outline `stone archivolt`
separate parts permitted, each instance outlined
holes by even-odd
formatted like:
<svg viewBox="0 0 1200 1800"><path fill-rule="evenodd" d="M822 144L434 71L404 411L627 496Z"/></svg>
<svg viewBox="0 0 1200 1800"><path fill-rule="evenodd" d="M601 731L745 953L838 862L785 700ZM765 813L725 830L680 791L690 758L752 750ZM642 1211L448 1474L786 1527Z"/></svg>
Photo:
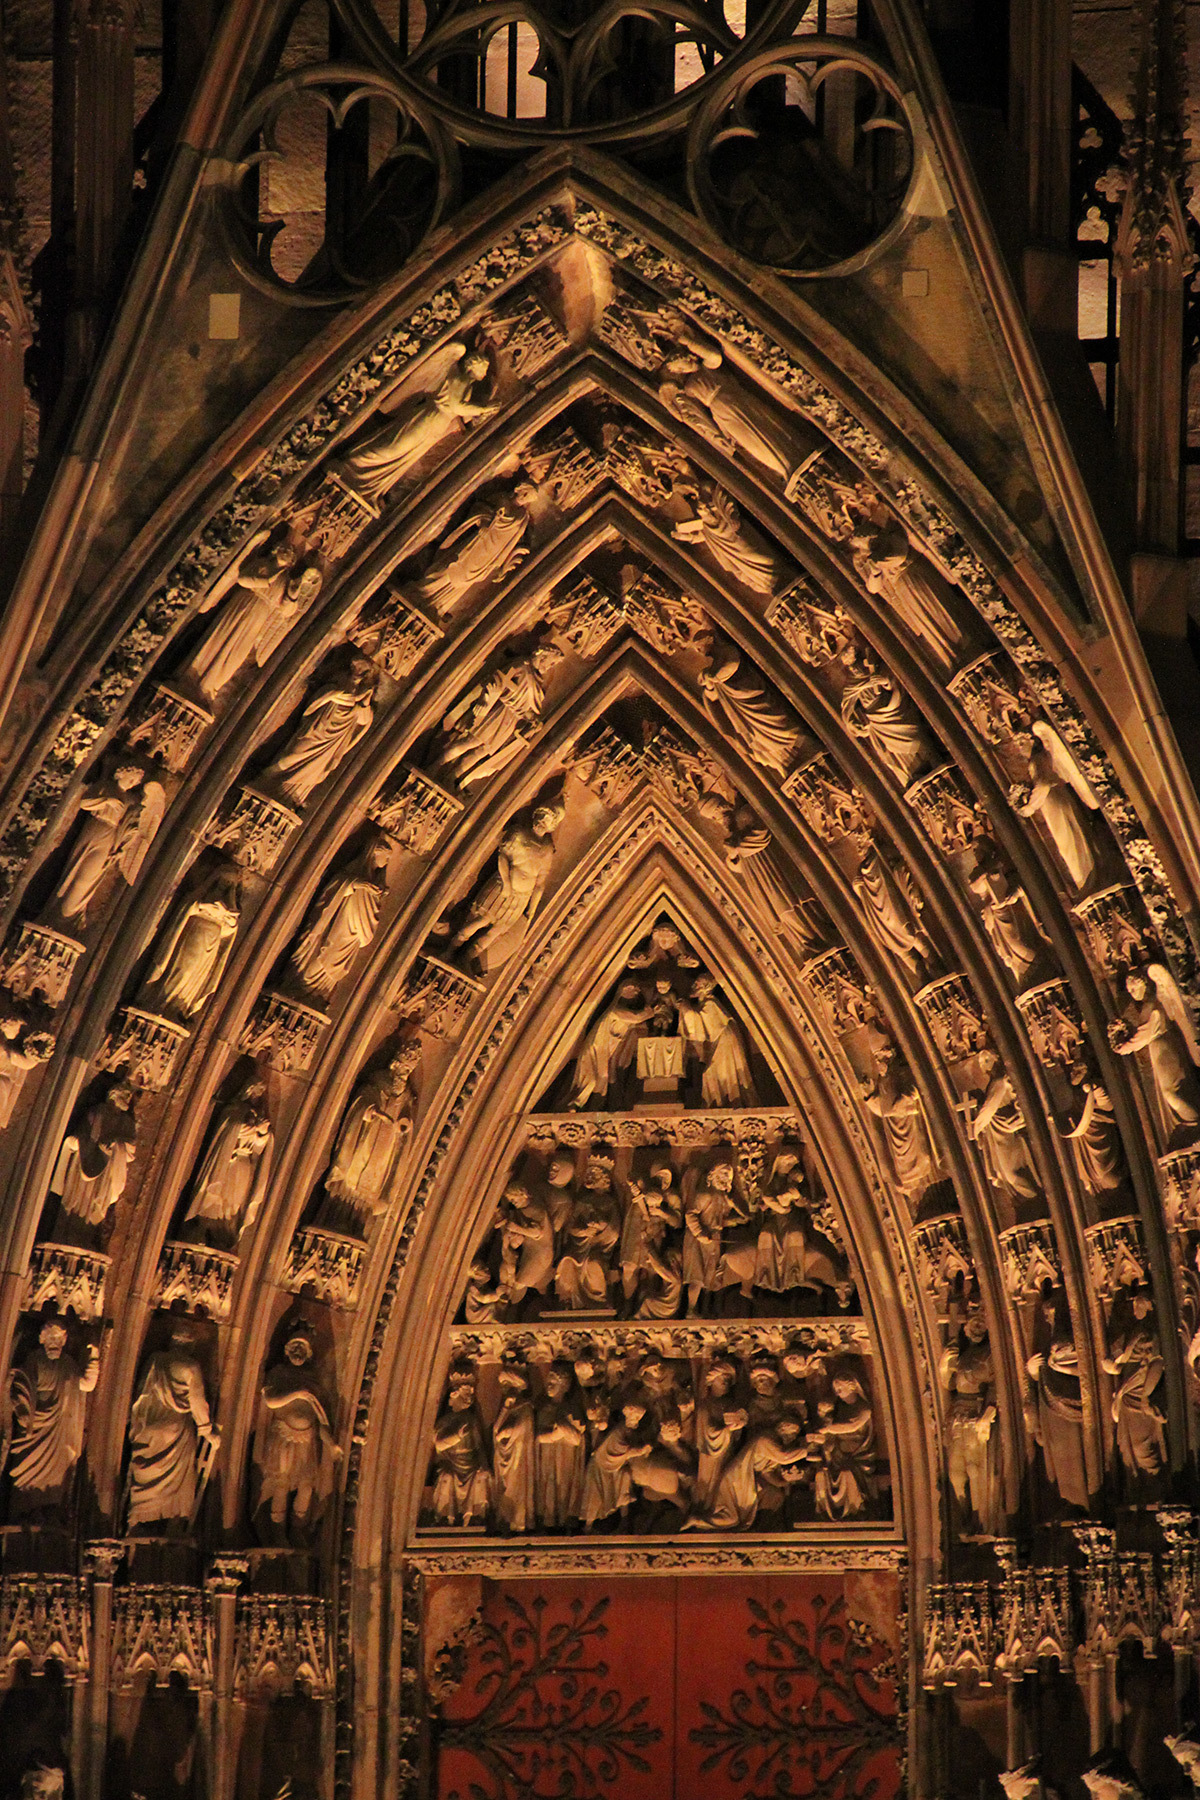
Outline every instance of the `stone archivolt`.
<svg viewBox="0 0 1200 1800"><path fill-rule="evenodd" d="M978 497L953 512L896 449L906 423L836 396L801 334L739 312L710 262L580 177L501 232L498 250L390 315L371 357L307 377L308 417L293 412L167 573L148 565L122 596L86 690L73 692L0 841L10 928L0 1042L21 1269L4 1315L23 1382L16 1469L39 1431L63 1467L84 1455L98 1520L120 1530L127 1424L158 1367L162 1417L135 1419L135 1441L176 1459L184 1535L250 1534L247 1465L272 1338L299 1307L313 1366L297 1409L337 1440L343 1644L360 1517L402 1551L418 1529L535 1534L574 1527L758 1531L889 1518L925 1560L1002 1531L1022 1506L1054 1516L1119 1492L1144 1501L1191 1441L1197 1295L1172 1289L1155 1159L1168 1171L1174 1237L1196 1255L1194 970L1161 855L1100 745L1102 711L1067 693L1012 591L1016 530ZM116 1686L140 1666L210 1682L199 1589L129 1586L116 1611ZM263 1141L229 1144L234 1243L213 1252L178 1235L204 1155L247 1093L274 1152L257 1183ZM391 852L371 860L369 913L338 947L335 977L306 984L294 948L365 840L367 818ZM33 1349L42 1302L91 1313L125 1309L90 1401ZM265 1593L242 1628L247 1683L322 1660L326 1641L307 1614L284 1633ZM383 443L366 400L424 405L394 484L364 493L354 447ZM537 1485L537 1420L560 1423L570 1504ZM462 921L487 915L517 940L480 970ZM485 356L514 318L538 325L525 358ZM463 365L473 392L444 433L447 369ZM191 1349L165 1351L168 1307L193 1313ZM729 1442L705 1449L695 1423L707 1404ZM318 1510L296 1556L334 1541ZM220 706L197 676L223 650ZM679 1365L671 1394L646 1395L665 1360ZM681 317L688 367L669 367ZM48 1190L62 1203L36 1232Z"/></svg>

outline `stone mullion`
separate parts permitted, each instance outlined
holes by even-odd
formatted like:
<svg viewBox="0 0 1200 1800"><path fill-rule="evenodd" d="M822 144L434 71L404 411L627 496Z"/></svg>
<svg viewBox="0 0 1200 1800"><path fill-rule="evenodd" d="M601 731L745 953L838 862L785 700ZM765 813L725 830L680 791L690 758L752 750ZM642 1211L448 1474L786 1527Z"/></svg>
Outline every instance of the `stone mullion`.
<svg viewBox="0 0 1200 1800"><path fill-rule="evenodd" d="M113 1578L118 1565L125 1555L126 1545L115 1538L89 1541L84 1557L91 1574L91 1657L89 1670L86 1751L78 1757L82 1768L82 1800L102 1800L108 1745L113 1612Z"/></svg>

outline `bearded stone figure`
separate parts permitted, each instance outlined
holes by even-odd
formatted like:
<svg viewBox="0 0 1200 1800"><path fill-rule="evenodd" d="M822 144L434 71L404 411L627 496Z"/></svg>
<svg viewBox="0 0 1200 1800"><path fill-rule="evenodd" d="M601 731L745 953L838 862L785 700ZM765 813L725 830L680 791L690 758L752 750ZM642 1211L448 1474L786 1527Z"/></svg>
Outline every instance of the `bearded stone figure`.
<svg viewBox="0 0 1200 1800"><path fill-rule="evenodd" d="M68 1219L95 1230L101 1227L125 1190L136 1145L136 1120L133 1109L134 1091L129 1083L119 1079L110 1089L106 1097L89 1107L77 1128L65 1137L51 1181L51 1191L59 1193L62 1212Z"/></svg>
<svg viewBox="0 0 1200 1800"><path fill-rule="evenodd" d="M166 792L159 780L147 779L141 766L135 763L118 766L111 780L87 789L78 806L85 819L54 897L61 917L86 927L90 905L109 870L117 868L128 886L135 884L148 849L159 828L166 803Z"/></svg>
<svg viewBox="0 0 1200 1800"><path fill-rule="evenodd" d="M300 548L289 538L274 543L256 544L238 563L232 580L217 583L199 610L206 613L222 602L220 613L187 665L186 673L207 701L215 700L249 661L263 669L297 620L320 594L324 576L318 563L303 558Z"/></svg>
<svg viewBox="0 0 1200 1800"><path fill-rule="evenodd" d="M346 676L321 689L306 704L297 727L283 753L267 768L266 775L279 781L283 794L295 804L303 806L322 783L331 775L369 729L374 715L374 696L377 679L375 668L366 658L353 658Z"/></svg>
<svg viewBox="0 0 1200 1800"><path fill-rule="evenodd" d="M314 1351L312 1331L303 1321L290 1330L283 1346L283 1359L268 1371L261 1389L261 1410L254 1454L259 1483L256 1513L266 1510L270 1538L277 1538L291 1524L306 1531L319 1520L332 1491L335 1467L342 1457L341 1447L334 1441L327 1409L313 1387L312 1366Z"/></svg>
<svg viewBox="0 0 1200 1800"><path fill-rule="evenodd" d="M387 1067L367 1076L353 1095L342 1124L325 1181L326 1199L316 1222L324 1228L350 1231L352 1235L361 1235L368 1219L385 1206L388 1191L412 1132L411 1109L413 1098L410 1080L420 1058L419 1041L412 1040L400 1046Z"/></svg>
<svg viewBox="0 0 1200 1800"><path fill-rule="evenodd" d="M69 1484L82 1449L85 1415L85 1397L96 1388L99 1370L98 1352L94 1345L86 1346L83 1365L67 1351L68 1331L64 1320L54 1316L43 1319L36 1348L13 1370L8 1387L12 1439L8 1446L7 1471L12 1487L9 1515L14 1521L34 1512L59 1509L67 1500Z"/></svg>
<svg viewBox="0 0 1200 1800"><path fill-rule="evenodd" d="M199 1450L203 1443L210 1458L219 1444L220 1429L212 1423L203 1372L196 1350L196 1328L183 1319L173 1327L168 1347L151 1355L143 1373L139 1392L131 1411L129 1434L130 1450L127 1529L132 1530L156 1522L176 1527L189 1524L198 1500Z"/></svg>
<svg viewBox="0 0 1200 1800"><path fill-rule="evenodd" d="M236 935L240 917L240 880L232 870L218 870L193 899L179 907L166 933L147 979L150 996L159 1008L187 1020L202 1010L217 989Z"/></svg>
<svg viewBox="0 0 1200 1800"><path fill-rule="evenodd" d="M248 1083L240 1097L221 1110L208 1150L199 1172L184 1225L196 1224L207 1241L211 1233L223 1248L229 1248L254 1221L264 1196L271 1165L273 1134L266 1103L267 1083L258 1078Z"/></svg>
<svg viewBox="0 0 1200 1800"><path fill-rule="evenodd" d="M473 402L469 397L476 386L488 377L490 364L485 352L469 349L464 342L454 342L447 347L456 359L436 389L424 394L374 424L334 465L346 484L371 502L377 502L411 469L454 430L457 423L470 424L496 415L496 405Z"/></svg>
<svg viewBox="0 0 1200 1800"><path fill-rule="evenodd" d="M566 818L566 808L560 803L536 807L529 826L509 825L497 852L497 871L472 899L467 918L453 939L456 949L469 943L477 960L485 967L495 966L500 951L504 962L516 953L540 904L555 855L554 833Z"/></svg>
<svg viewBox="0 0 1200 1800"><path fill-rule="evenodd" d="M349 973L359 953L370 945L377 929L386 891L384 876L391 854L390 842L384 836L373 837L351 868L327 881L317 898L315 915L299 940L291 959L308 989L326 999Z"/></svg>

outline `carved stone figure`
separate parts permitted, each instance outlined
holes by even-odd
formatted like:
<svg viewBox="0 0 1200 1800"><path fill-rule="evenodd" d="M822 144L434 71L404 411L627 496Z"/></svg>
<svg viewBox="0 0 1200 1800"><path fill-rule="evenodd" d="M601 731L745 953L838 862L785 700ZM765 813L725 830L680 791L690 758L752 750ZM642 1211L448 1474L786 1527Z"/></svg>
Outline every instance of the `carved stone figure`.
<svg viewBox="0 0 1200 1800"><path fill-rule="evenodd" d="M374 835L352 867L326 881L317 899L315 915L293 950L292 961L308 988L323 997L329 996L350 971L359 953L370 945L377 929L386 891L384 876L392 850L388 838Z"/></svg>
<svg viewBox="0 0 1200 1800"><path fill-rule="evenodd" d="M1200 1732L1194 1724L1182 1728L1179 1733L1166 1735L1163 1740L1164 1744L1191 1782L1194 1794L1200 1786Z"/></svg>
<svg viewBox="0 0 1200 1800"><path fill-rule="evenodd" d="M1065 1502L1086 1510L1089 1498L1083 1440L1083 1404L1078 1355L1063 1304L1051 1294L1043 1301L1042 1312L1048 1332L1048 1346L1031 1356L1026 1367L1033 1383L1031 1430L1041 1449L1048 1478Z"/></svg>
<svg viewBox="0 0 1200 1800"><path fill-rule="evenodd" d="M1018 1768L999 1772L998 1779L1007 1800L1043 1800L1043 1786L1040 1768L1040 1759L1036 1758Z"/></svg>
<svg viewBox="0 0 1200 1800"><path fill-rule="evenodd" d="M964 635L953 614L950 590L927 562L914 551L904 527L895 518L881 528L860 528L851 539L855 564L868 592L885 600L888 613L931 649L943 669L952 665L962 648Z"/></svg>
<svg viewBox="0 0 1200 1800"><path fill-rule="evenodd" d="M96 1388L99 1370L98 1352L93 1344L86 1347L83 1366L67 1352L68 1332L64 1320L47 1316L40 1327L37 1346L11 1374L8 1393L11 1440L0 1439L0 1470L7 1450L7 1472L12 1485L10 1515L14 1520L31 1512L59 1508L66 1503L69 1483L82 1449L86 1395Z"/></svg>
<svg viewBox="0 0 1200 1800"><path fill-rule="evenodd" d="M442 721L445 740L439 763L465 787L487 781L517 757L540 715L545 699L545 680L563 660L563 652L555 645L545 643L470 689Z"/></svg>
<svg viewBox="0 0 1200 1800"><path fill-rule="evenodd" d="M136 1120L133 1108L133 1089L126 1081L116 1081L105 1098L92 1105L77 1128L64 1137L50 1189L59 1194L62 1211L72 1219L92 1227L100 1227L125 1190L136 1142Z"/></svg>
<svg viewBox="0 0 1200 1800"><path fill-rule="evenodd" d="M1056 731L1042 720L1032 724L1033 741L1028 764L1028 785L1013 787L1009 801L1021 815L1040 820L1076 890L1087 886L1095 869L1095 847L1088 812L1098 810L1099 802Z"/></svg>
<svg viewBox="0 0 1200 1800"><path fill-rule="evenodd" d="M0 1131L9 1124L26 1076L31 1070L47 1061L54 1049L54 1039L48 1032L26 1031L26 1022L18 1013L4 1012L0 1001Z"/></svg>
<svg viewBox="0 0 1200 1800"><path fill-rule="evenodd" d="M793 456L787 433L750 405L739 385L718 374L725 360L718 345L700 339L685 329L677 340L680 347L666 361L658 389L662 402L679 418L730 459L746 456L786 483L793 471Z"/></svg>
<svg viewBox="0 0 1200 1800"><path fill-rule="evenodd" d="M723 1246L723 1233L731 1218L741 1214L734 1192L734 1169L731 1162L721 1159L698 1182L685 1204L683 1258L683 1277L688 1290L688 1316L697 1314L701 1294L716 1292L721 1284L719 1277Z"/></svg>
<svg viewBox="0 0 1200 1800"><path fill-rule="evenodd" d="M628 1071L633 1063L642 1029L651 1017L652 1009L645 1004L641 986L637 981L628 980L620 983L613 1002L596 1022L576 1060L569 1106L573 1110L581 1109L594 1099L607 1103L614 1082Z"/></svg>
<svg viewBox="0 0 1200 1800"><path fill-rule="evenodd" d="M968 1126L968 1135L979 1144L989 1181L1001 1192L1011 1197L1031 1199L1041 1193L1041 1187L1030 1159L1025 1120L1010 1079L993 1050L982 1050L977 1057L979 1069L988 1085Z"/></svg>
<svg viewBox="0 0 1200 1800"><path fill-rule="evenodd" d="M555 1274L556 1227L546 1203L520 1183L510 1182L504 1191L498 1221L502 1250L500 1274L501 1289L512 1309L518 1307L529 1292L545 1294Z"/></svg>
<svg viewBox="0 0 1200 1800"><path fill-rule="evenodd" d="M1087 1190L1096 1195L1117 1191L1127 1179L1128 1168L1111 1098L1107 1090L1084 1062L1074 1062L1067 1071L1077 1095L1076 1105L1059 1126L1061 1135L1069 1142L1079 1179Z"/></svg>
<svg viewBox="0 0 1200 1800"><path fill-rule="evenodd" d="M198 1175L185 1224L195 1223L204 1236L213 1231L225 1248L253 1223L265 1193L272 1158L273 1134L266 1102L267 1086L262 1079L249 1081L240 1097L222 1109Z"/></svg>
<svg viewBox="0 0 1200 1800"><path fill-rule="evenodd" d="M498 1378L502 1398L499 1412L493 1425L493 1505L497 1526L510 1532L522 1532L533 1528L535 1521L535 1422L527 1375L514 1357L502 1362Z"/></svg>
<svg viewBox="0 0 1200 1800"><path fill-rule="evenodd" d="M697 1061L701 1070L701 1101L705 1107L736 1107L756 1104L757 1098L741 1028L730 1012L715 997L716 979L705 971L693 979L690 996L681 997L678 1004L678 1027L688 1051Z"/></svg>
<svg viewBox="0 0 1200 1800"><path fill-rule="evenodd" d="M200 1484L199 1450L203 1444L209 1465L219 1443L219 1428L212 1423L203 1372L194 1348L196 1329L183 1319L173 1326L169 1347L150 1356L131 1413L129 1432L130 1448L128 1530L154 1522L188 1523L194 1515Z"/></svg>
<svg viewBox="0 0 1200 1800"><path fill-rule="evenodd" d="M511 493L490 509L474 513L442 540L437 554L421 577L405 585L405 592L422 609L447 619L471 590L489 582L500 582L529 552L522 542L530 524L530 510L539 492L531 482L518 482Z"/></svg>
<svg viewBox="0 0 1200 1800"><path fill-rule="evenodd" d="M334 467L349 486L369 500L377 501L430 451L442 442L459 420L466 424L495 416L497 406L473 402L469 397L476 386L488 377L490 366L487 354L458 342L447 346L456 359L437 388L374 424L359 443L349 449Z"/></svg>
<svg viewBox="0 0 1200 1800"><path fill-rule="evenodd" d="M201 1011L216 991L236 935L240 916L240 881L235 871L220 868L190 901L185 901L177 910L163 938L147 979L157 1006L186 1020Z"/></svg>
<svg viewBox="0 0 1200 1800"><path fill-rule="evenodd" d="M115 867L130 887L137 881L145 855L159 828L165 808L166 792L159 780L147 779L141 765L127 764L117 768L110 782L102 782L85 792L78 806L85 819L54 897L62 919L79 921L80 927L86 926L89 908L104 877Z"/></svg>
<svg viewBox="0 0 1200 1800"><path fill-rule="evenodd" d="M570 1310L608 1309L609 1285L613 1252L620 1238L621 1223L619 1209L611 1187L611 1160L594 1154L589 1160L582 1192L575 1197L563 1228L561 1253L554 1282L559 1303Z"/></svg>
<svg viewBox="0 0 1200 1800"><path fill-rule="evenodd" d="M632 1303L643 1286L649 1287L648 1277L658 1277L660 1286L671 1287L669 1278L663 1283L664 1249L668 1233L678 1230L682 1223L681 1199L674 1188L674 1172L669 1161L659 1160L652 1165L647 1181L635 1178L630 1185L620 1239L619 1257L624 1295L627 1303ZM662 1292L652 1300L645 1296L652 1309L647 1314L638 1309L638 1316L674 1317L682 1291L681 1280L674 1284L674 1306L670 1312L657 1310L666 1303L667 1294Z"/></svg>
<svg viewBox="0 0 1200 1800"><path fill-rule="evenodd" d="M1163 964L1153 963L1129 973L1124 983L1131 1002L1119 1019L1109 1023L1109 1042L1118 1055L1129 1056L1147 1050L1151 1077L1168 1132L1175 1128L1195 1129L1200 1123L1200 1089L1195 1068L1200 1062L1200 1049L1184 999L1169 970Z"/></svg>
<svg viewBox="0 0 1200 1800"><path fill-rule="evenodd" d="M864 1104L881 1122L897 1183L908 1194L921 1194L936 1178L936 1157L921 1098L909 1069L899 1058L895 1044L886 1033L876 1030L868 1033L876 1069L875 1081L864 1084L862 1090Z"/></svg>
<svg viewBox="0 0 1200 1800"><path fill-rule="evenodd" d="M286 747L266 771L266 776L278 780L286 798L301 806L334 771L369 729L374 715L374 694L378 675L370 661L357 656L351 661L347 675L320 689L305 706L299 722Z"/></svg>
<svg viewBox="0 0 1200 1800"><path fill-rule="evenodd" d="M341 1447L334 1441L328 1414L312 1383L313 1339L309 1327L301 1322L290 1331L283 1347L284 1360L267 1372L261 1390L262 1413L255 1445L255 1462L259 1477L258 1508L266 1508L270 1526L277 1531L291 1522L309 1528L320 1516L332 1491L335 1465L342 1459Z"/></svg>
<svg viewBox="0 0 1200 1800"><path fill-rule="evenodd" d="M487 1458L483 1430L476 1408L475 1376L469 1365L457 1365L451 1369L447 1407L436 1423L434 1437L433 1513L439 1525L485 1525L492 1494L492 1477Z"/></svg>
<svg viewBox="0 0 1200 1800"><path fill-rule="evenodd" d="M350 1223L360 1233L367 1217L381 1209L412 1129L410 1111L413 1097L410 1080L421 1054L419 1042L415 1038L400 1045L386 1069L368 1075L353 1095L344 1118L325 1180L326 1194L341 1207L336 1214L342 1225L320 1214L318 1221L333 1229L343 1229L348 1209Z"/></svg>
<svg viewBox="0 0 1200 1800"><path fill-rule="evenodd" d="M744 668L743 659L736 654L720 663L714 670L698 675L706 713L722 734L734 744L741 743L751 760L783 777L788 773L803 734L797 721L769 696L764 685Z"/></svg>
<svg viewBox="0 0 1200 1800"><path fill-rule="evenodd" d="M994 865L979 869L971 878L968 885L982 903L981 922L994 949L1018 985L1023 985L1046 946L1022 888L1012 889L1006 871Z"/></svg>
<svg viewBox="0 0 1200 1800"><path fill-rule="evenodd" d="M584 1529L591 1529L599 1521L617 1514L628 1514L637 1495L633 1470L635 1465L650 1458L654 1447L649 1434L645 1396L638 1389L630 1389L620 1401L620 1422L612 1426L596 1445L587 1463L584 1493Z"/></svg>
<svg viewBox="0 0 1200 1800"><path fill-rule="evenodd" d="M732 499L719 487L714 486L707 498L697 498L695 516L673 525L672 536L682 543L706 547L720 567L752 592L764 595L774 594L781 573L774 557L769 551L755 548L744 534L740 511Z"/></svg>
<svg viewBox="0 0 1200 1800"><path fill-rule="evenodd" d="M918 921L922 905L919 894L906 869L893 870L873 845L864 858L852 882L853 889L860 901L866 921L874 936L905 965L918 982L925 981L936 958L934 947Z"/></svg>
<svg viewBox="0 0 1200 1800"><path fill-rule="evenodd" d="M1001 1457L994 1362L983 1312L976 1306L969 1309L961 1327L942 1352L939 1375L948 1396L948 1476L957 1500L986 1536L1001 1532L1004 1523Z"/></svg>
<svg viewBox="0 0 1200 1800"><path fill-rule="evenodd" d="M814 1494L818 1511L833 1521L851 1518L862 1514L875 1493L875 1429L871 1405L859 1377L843 1372L832 1377L832 1400L823 1402L819 1408L820 1425L807 1439L808 1456L818 1461L814 1479Z"/></svg>
<svg viewBox="0 0 1200 1800"><path fill-rule="evenodd" d="M473 898L466 920L453 938L456 948L471 942L475 956L486 965L493 947L503 949L505 961L515 954L540 904L556 852L552 833L563 823L567 812L561 803L536 807L529 827L510 825L501 840L497 857L497 871Z"/></svg>
<svg viewBox="0 0 1200 1800"><path fill-rule="evenodd" d="M863 645L852 645L842 658L848 675L840 701L842 721L852 736L866 743L900 784L907 787L930 763L929 743L911 701Z"/></svg>
<svg viewBox="0 0 1200 1800"><path fill-rule="evenodd" d="M705 1525L718 1530L748 1530L755 1525L766 1494L778 1489L777 1484L800 1480L807 1447L797 1420L783 1416L773 1426L751 1432L738 1450L724 1463L706 1515L693 1514L690 1525Z"/></svg>
<svg viewBox="0 0 1200 1800"><path fill-rule="evenodd" d="M1157 1330L1153 1317L1153 1300L1148 1290L1139 1285L1124 1292L1115 1304L1109 1334L1108 1354L1103 1358L1103 1367L1114 1379L1112 1410L1117 1449L1124 1468L1131 1477L1158 1475L1165 1464L1167 1452L1164 1401L1164 1364Z"/></svg>
<svg viewBox="0 0 1200 1800"><path fill-rule="evenodd" d="M538 1525L545 1529L559 1529L576 1521L582 1515L586 1456L586 1427L581 1407L571 1399L572 1372L569 1364L558 1362L547 1367L544 1376L545 1396L535 1416L534 1473L535 1512Z"/></svg>
<svg viewBox="0 0 1200 1800"><path fill-rule="evenodd" d="M229 577L215 584L199 610L206 613L222 602L219 614L188 663L186 673L208 701L216 698L249 661L263 669L297 620L317 599L324 581L319 563L301 557L300 549L291 539L252 545Z"/></svg>
<svg viewBox="0 0 1200 1800"><path fill-rule="evenodd" d="M796 1150L785 1146L776 1155L767 1181L759 1197L760 1206L753 1287L779 1294L793 1289L832 1290L842 1305L847 1304L854 1290L844 1260L836 1254L836 1247L813 1224L800 1155Z"/></svg>
<svg viewBox="0 0 1200 1800"><path fill-rule="evenodd" d="M1080 1778L1094 1800L1145 1800L1144 1792L1123 1756L1111 1750L1105 1750L1096 1755L1089 1766L1081 1772Z"/></svg>

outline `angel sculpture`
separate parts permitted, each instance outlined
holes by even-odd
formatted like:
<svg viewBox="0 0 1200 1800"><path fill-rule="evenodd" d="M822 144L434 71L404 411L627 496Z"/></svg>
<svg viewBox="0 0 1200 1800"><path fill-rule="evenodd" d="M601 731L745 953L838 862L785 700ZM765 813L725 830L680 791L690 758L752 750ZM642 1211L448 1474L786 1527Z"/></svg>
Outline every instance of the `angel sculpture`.
<svg viewBox="0 0 1200 1800"><path fill-rule="evenodd" d="M731 460L744 455L786 483L814 457L821 439L795 421L792 432L804 432L806 455L797 466L788 432L764 416L757 407L751 410L736 384L720 373L725 361L719 346L702 340L684 328L679 333L676 352L666 361L658 392L665 406Z"/></svg>
<svg viewBox="0 0 1200 1800"><path fill-rule="evenodd" d="M1028 785L1017 784L1010 792L1010 801L1022 816L1040 819L1076 890L1084 889L1095 871L1095 846L1086 813L1099 810L1099 800L1056 731L1046 721L1037 721L1031 726L1034 739L1028 763Z"/></svg>
<svg viewBox="0 0 1200 1800"><path fill-rule="evenodd" d="M1125 985L1132 1004L1109 1027L1109 1042L1118 1055L1129 1056L1145 1048L1148 1053L1152 1081L1169 1131L1179 1127L1192 1129L1200 1124L1200 1084L1195 1071L1200 1062L1200 1043L1183 995L1170 971L1162 963L1152 963L1127 975Z"/></svg>
<svg viewBox="0 0 1200 1800"><path fill-rule="evenodd" d="M490 366L487 355L459 341L447 346L456 359L438 387L382 419L334 465L339 478L372 503L382 498L418 461L439 444L459 420L465 424L495 416L497 405L472 402L469 397L476 385L488 377Z"/></svg>
<svg viewBox="0 0 1200 1800"><path fill-rule="evenodd" d="M263 669L294 623L319 595L324 580L320 564L303 555L301 548L289 536L275 541L259 533L234 565L213 586L199 610L206 614L225 601L216 619L191 658L185 672L208 701L216 698L250 660Z"/></svg>
<svg viewBox="0 0 1200 1800"><path fill-rule="evenodd" d="M699 683L707 715L727 739L741 743L752 760L784 778L794 760L802 735L799 723L791 718L784 708L771 698L762 682L743 670L741 658L734 654L712 671L700 673Z"/></svg>
<svg viewBox="0 0 1200 1800"><path fill-rule="evenodd" d="M55 895L61 918L78 920L81 927L86 926L88 909L108 870L117 867L128 886L136 882L148 849L160 826L167 798L161 782L146 778L142 766L133 762L117 768L111 782L103 782L86 791L79 803L80 813L88 814Z"/></svg>
<svg viewBox="0 0 1200 1800"><path fill-rule="evenodd" d="M706 547L720 566L736 580L754 592L765 595L774 594L780 572L774 558L767 551L754 549L743 534L740 511L734 502L721 488L714 486L708 499L697 499L695 516L681 521L672 528L672 536L682 543Z"/></svg>

